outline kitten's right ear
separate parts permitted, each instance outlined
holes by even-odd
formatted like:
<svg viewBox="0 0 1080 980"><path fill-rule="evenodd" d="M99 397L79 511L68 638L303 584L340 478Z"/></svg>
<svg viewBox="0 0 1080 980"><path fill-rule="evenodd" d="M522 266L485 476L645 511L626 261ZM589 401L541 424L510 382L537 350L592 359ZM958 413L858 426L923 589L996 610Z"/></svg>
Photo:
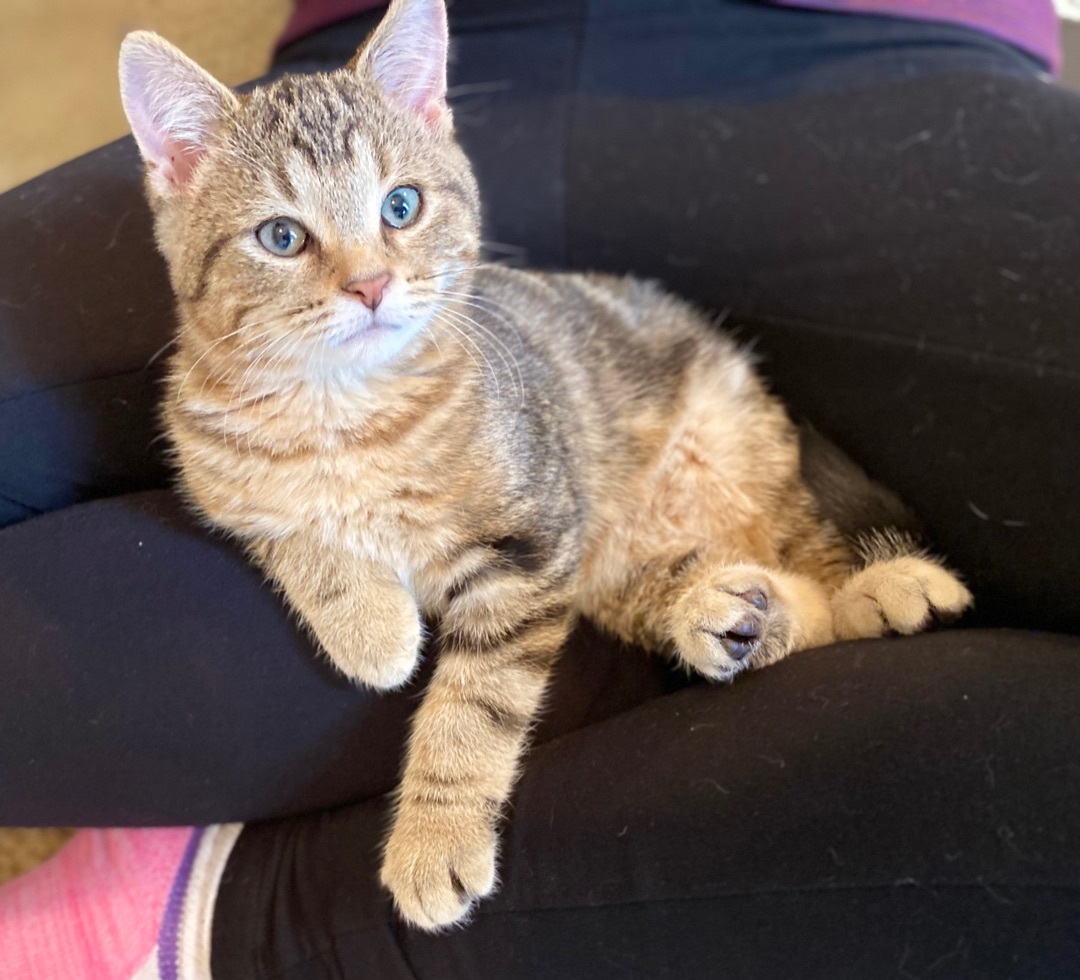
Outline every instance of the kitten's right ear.
<svg viewBox="0 0 1080 980"><path fill-rule="evenodd" d="M141 153L151 172L151 178L162 192L167 193L183 187L189 182L206 150L208 140L226 111L237 104L235 95L170 43L152 32L138 31L127 35L121 46L119 71L122 103Z"/></svg>

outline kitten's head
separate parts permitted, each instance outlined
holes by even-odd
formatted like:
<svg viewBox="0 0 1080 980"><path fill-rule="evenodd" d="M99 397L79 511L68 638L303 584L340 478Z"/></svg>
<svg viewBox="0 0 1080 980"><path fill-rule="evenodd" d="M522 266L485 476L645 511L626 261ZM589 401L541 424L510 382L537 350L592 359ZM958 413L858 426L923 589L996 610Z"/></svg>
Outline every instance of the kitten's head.
<svg viewBox="0 0 1080 980"><path fill-rule="evenodd" d="M142 31L127 36L121 49L120 74L124 107L147 168L147 190L156 218L156 232L181 309L181 334L250 362L255 357L285 374L318 374L344 366L365 373L393 360L428 329L441 304L440 291L461 291L479 251L478 195L469 166L454 138L446 96L447 27L443 0L394 0L383 22L349 65L331 74L287 77L245 95L232 92L159 36Z"/></svg>

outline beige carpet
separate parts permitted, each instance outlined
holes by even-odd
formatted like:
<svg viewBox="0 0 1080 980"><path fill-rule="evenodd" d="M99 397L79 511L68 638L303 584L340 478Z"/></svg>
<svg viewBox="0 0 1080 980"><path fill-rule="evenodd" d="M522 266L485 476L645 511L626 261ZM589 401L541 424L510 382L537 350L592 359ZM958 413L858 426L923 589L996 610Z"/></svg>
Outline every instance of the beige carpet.
<svg viewBox="0 0 1080 980"><path fill-rule="evenodd" d="M167 37L225 82L232 85L258 75L268 64L272 42L282 27L292 6L288 0L0 0L0 192L128 131L120 106L116 77L117 52L121 39L130 29L153 29Z"/></svg>
<svg viewBox="0 0 1080 980"><path fill-rule="evenodd" d="M34 867L55 853L70 837L73 831L54 829L2 828L0 832L0 884Z"/></svg>
<svg viewBox="0 0 1080 980"><path fill-rule="evenodd" d="M269 63L270 49L291 8L290 0L0 0L0 192L60 163L128 132L119 101L116 70L118 44L130 29L153 29L167 37L225 82L234 84L258 75ZM71 832L59 830L0 829L0 882L8 879L38 864L66 841Z"/></svg>

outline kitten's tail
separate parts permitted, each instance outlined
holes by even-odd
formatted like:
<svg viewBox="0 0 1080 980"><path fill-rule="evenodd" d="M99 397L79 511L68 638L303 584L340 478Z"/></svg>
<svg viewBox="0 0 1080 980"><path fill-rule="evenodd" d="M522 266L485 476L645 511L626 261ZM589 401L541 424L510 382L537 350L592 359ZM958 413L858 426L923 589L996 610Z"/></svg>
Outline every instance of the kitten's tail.
<svg viewBox="0 0 1080 980"><path fill-rule="evenodd" d="M910 555L927 556L928 540L923 524L895 493L874 481L838 447L808 423L799 425L801 475L816 502L820 519L832 525L857 556L861 567L876 562Z"/></svg>

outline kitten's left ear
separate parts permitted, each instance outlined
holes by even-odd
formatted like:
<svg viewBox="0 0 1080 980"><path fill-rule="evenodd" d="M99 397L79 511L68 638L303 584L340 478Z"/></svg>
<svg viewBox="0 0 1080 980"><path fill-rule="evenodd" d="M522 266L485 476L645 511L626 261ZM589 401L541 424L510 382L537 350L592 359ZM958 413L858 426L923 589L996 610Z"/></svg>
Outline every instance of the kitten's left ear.
<svg viewBox="0 0 1080 980"><path fill-rule="evenodd" d="M444 0L392 0L384 19L351 63L355 70L369 74L398 107L418 112L432 127L449 125L451 113L446 102L447 80L448 27Z"/></svg>
<svg viewBox="0 0 1080 980"><path fill-rule="evenodd" d="M153 182L163 193L169 193L188 184L205 152L210 138L226 111L238 104L234 93L215 79L170 43L152 32L139 31L128 34L121 45L119 71L122 103L141 153L151 172Z"/></svg>

